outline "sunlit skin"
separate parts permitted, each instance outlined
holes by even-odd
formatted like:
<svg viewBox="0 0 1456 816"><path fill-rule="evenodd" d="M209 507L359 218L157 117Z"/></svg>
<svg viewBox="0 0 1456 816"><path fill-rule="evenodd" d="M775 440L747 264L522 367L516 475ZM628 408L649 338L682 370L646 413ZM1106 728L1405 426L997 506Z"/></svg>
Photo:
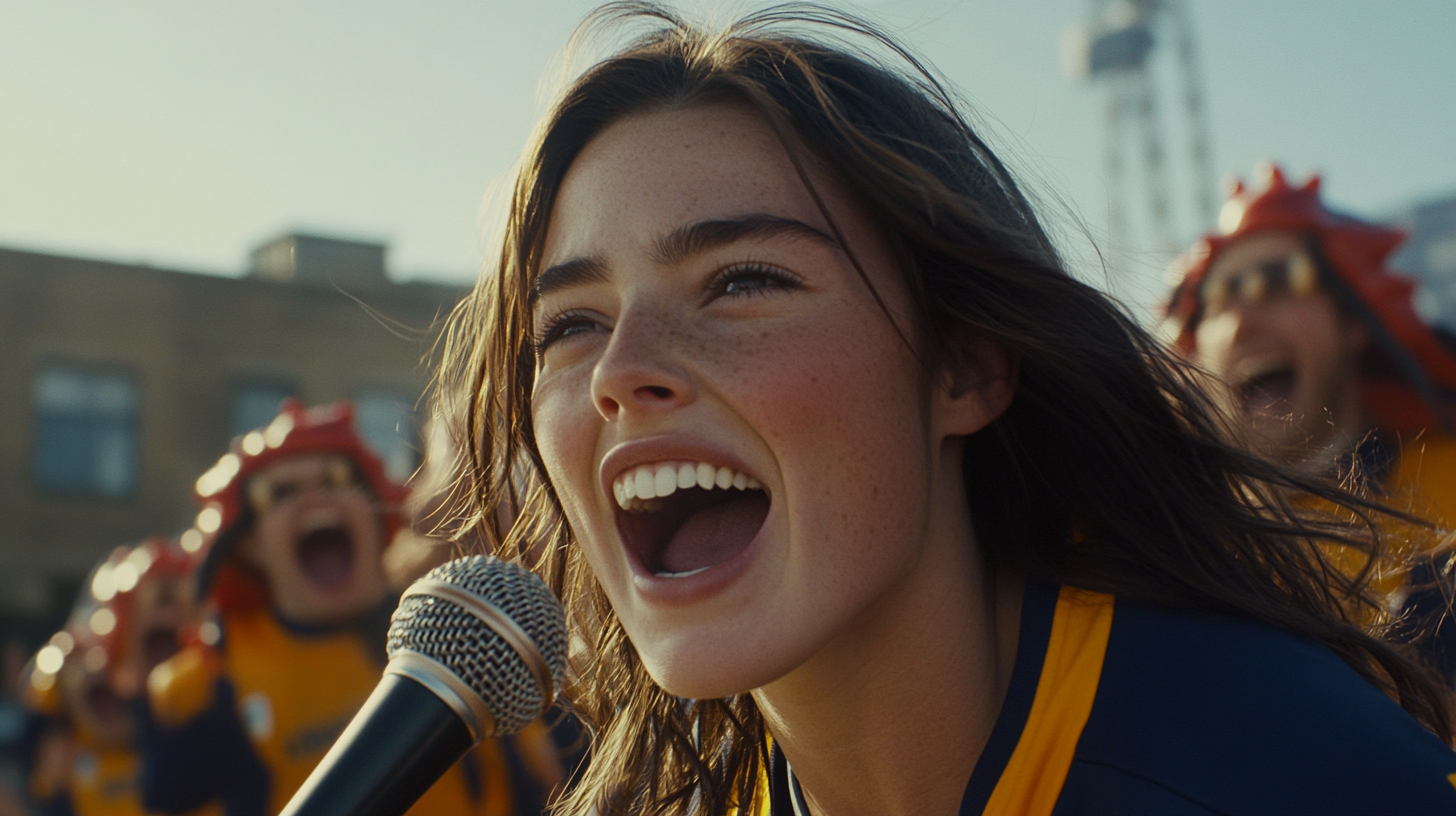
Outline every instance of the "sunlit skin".
<svg viewBox="0 0 1456 816"><path fill-rule="evenodd" d="M1305 296L1282 291L1253 301L1234 299L1205 315L1195 331L1196 361L1229 385L1226 395L1236 415L1243 416L1263 452L1295 461L1304 461L1324 450L1343 450L1362 436L1367 426L1358 389L1360 357L1368 342L1368 333L1358 320L1343 316L1330 295L1319 289ZM1303 242L1297 234L1279 231L1259 232L1233 243L1221 252L1209 270L1210 281L1302 252ZM1289 372L1272 393L1254 387L1275 372Z"/></svg>
<svg viewBox="0 0 1456 816"><path fill-rule="evenodd" d="M308 624L329 624L347 621L377 606L385 596L387 585L382 564L383 530L378 511L369 493L360 485L335 486L331 480L342 458L323 455L300 455L273 463L252 477L282 488L283 497L258 516L242 543L244 554L266 576L275 609L285 620ZM301 558L301 540L311 531L334 526L347 531L352 553L346 579L325 585L310 577Z"/></svg>
<svg viewBox="0 0 1456 816"><path fill-rule="evenodd" d="M997 344L969 340L956 368L927 376L853 267L767 123L745 106L718 104L642 114L616 123L589 143L570 169L553 208L542 269L589 269L547 291L533 307L538 336L545 340L533 393L533 419L542 457L586 557L652 677L676 696L717 697L751 690L817 814L953 814L995 718L1014 662L1020 588L1016 577L989 575L976 548L961 475L963 440L1002 413L1014 393L1014 363ZM668 459L709 460L758 478L771 500L765 522L745 551L697 576L676 580L643 572L618 535L612 480L635 465ZM823 173L812 175L854 253L908 337L915 337L906 286L873 222ZM747 219L800 224L664 251L664 240L699 224Z"/></svg>

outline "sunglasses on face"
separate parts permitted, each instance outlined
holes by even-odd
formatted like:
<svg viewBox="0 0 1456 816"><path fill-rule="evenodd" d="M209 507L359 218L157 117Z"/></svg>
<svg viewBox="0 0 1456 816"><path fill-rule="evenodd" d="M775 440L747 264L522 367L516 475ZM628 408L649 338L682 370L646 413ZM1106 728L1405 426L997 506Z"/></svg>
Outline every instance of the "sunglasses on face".
<svg viewBox="0 0 1456 816"><path fill-rule="evenodd" d="M1306 297L1314 293L1318 287L1317 273L1313 261L1302 252L1284 258L1271 260L1208 278L1201 291L1205 314L1217 314L1235 304L1254 303L1277 295L1288 294L1298 297Z"/></svg>
<svg viewBox="0 0 1456 816"><path fill-rule="evenodd" d="M357 487L359 483L353 469L348 462L341 460L331 460L321 476L278 478L270 479L263 476L255 476L248 484L248 500L254 510L259 516L311 490L340 491Z"/></svg>

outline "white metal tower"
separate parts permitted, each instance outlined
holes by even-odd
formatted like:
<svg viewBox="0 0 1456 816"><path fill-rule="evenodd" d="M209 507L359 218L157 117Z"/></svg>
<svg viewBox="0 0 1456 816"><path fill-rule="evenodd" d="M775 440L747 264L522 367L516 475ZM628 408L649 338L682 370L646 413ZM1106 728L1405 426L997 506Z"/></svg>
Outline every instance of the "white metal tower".
<svg viewBox="0 0 1456 816"><path fill-rule="evenodd" d="M1160 82L1150 58L1162 40L1172 47L1173 81L1179 89L1189 137L1188 153L1191 202L1202 226L1212 225L1216 210L1208 125L1200 70L1192 24L1183 0L1093 0L1089 22L1069 33L1063 46L1069 72L1106 88L1105 126L1106 130L1105 161L1108 189L1108 233L1114 254L1120 255L1129 245L1128 189L1132 184L1128 155L1140 155L1145 198L1154 250L1170 253L1180 250L1183 241L1175 230L1168 167L1170 154L1160 117L1157 92Z"/></svg>

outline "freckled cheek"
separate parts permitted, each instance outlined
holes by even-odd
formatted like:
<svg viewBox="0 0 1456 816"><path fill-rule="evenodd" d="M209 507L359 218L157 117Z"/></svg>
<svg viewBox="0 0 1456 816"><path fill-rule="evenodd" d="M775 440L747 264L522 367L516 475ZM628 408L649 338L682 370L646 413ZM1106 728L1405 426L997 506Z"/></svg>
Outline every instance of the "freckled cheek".
<svg viewBox="0 0 1456 816"><path fill-rule="evenodd" d="M292 542L290 532L292 525L291 515L285 510L275 509L266 514L257 525L258 552L265 559L277 561L290 556Z"/></svg>
<svg viewBox="0 0 1456 816"><path fill-rule="evenodd" d="M741 370L738 398L743 412L774 453L799 513L814 508L815 523L855 526L866 522L856 516L870 506L894 505L911 511L906 498L922 491L925 441L920 407L918 365L880 313L850 315L768 334ZM876 510L873 528L889 523L889 515Z"/></svg>

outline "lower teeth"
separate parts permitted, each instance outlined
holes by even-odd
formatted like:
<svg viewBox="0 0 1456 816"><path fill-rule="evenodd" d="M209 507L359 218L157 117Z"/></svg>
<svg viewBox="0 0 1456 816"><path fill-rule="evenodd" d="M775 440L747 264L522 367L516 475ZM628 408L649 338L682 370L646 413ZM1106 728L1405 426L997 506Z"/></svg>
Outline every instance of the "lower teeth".
<svg viewBox="0 0 1456 816"><path fill-rule="evenodd" d="M711 565L687 571L674 573L672 572L660 572L656 573L657 577L674 578L681 578L691 576L705 571L711 568Z"/></svg>

